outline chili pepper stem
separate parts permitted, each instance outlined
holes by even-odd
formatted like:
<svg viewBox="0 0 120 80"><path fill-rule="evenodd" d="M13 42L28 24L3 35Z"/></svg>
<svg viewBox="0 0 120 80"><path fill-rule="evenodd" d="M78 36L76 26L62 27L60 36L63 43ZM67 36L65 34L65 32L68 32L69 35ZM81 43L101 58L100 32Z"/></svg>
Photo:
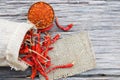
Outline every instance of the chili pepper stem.
<svg viewBox="0 0 120 80"><path fill-rule="evenodd" d="M29 49L29 51L34 53L40 56L44 59L48 61L49 61L49 60L37 52L33 50Z"/></svg>
<svg viewBox="0 0 120 80"><path fill-rule="evenodd" d="M45 71L42 65L39 61L38 58L37 60L43 71Z"/></svg>

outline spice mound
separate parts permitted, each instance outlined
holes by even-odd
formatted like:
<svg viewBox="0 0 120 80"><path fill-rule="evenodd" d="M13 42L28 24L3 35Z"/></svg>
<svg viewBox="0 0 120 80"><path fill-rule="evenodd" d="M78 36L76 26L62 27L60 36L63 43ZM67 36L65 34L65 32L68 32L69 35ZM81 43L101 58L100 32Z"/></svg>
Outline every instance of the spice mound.
<svg viewBox="0 0 120 80"><path fill-rule="evenodd" d="M44 2L38 2L34 4L30 7L30 8L28 12L28 20L36 26L36 27L40 29L44 29L48 27L49 27L50 24L53 23L54 17L54 11L52 7L48 4Z"/></svg>

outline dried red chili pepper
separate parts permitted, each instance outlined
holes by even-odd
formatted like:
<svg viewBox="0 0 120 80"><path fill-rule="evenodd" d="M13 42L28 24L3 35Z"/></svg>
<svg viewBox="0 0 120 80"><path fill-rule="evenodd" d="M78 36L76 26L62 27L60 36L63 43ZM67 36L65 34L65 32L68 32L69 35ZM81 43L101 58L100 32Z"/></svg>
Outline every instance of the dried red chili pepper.
<svg viewBox="0 0 120 80"><path fill-rule="evenodd" d="M30 60L31 56L32 55L27 55L21 58L21 60L22 60L28 64L29 66L33 66L35 64Z"/></svg>
<svg viewBox="0 0 120 80"><path fill-rule="evenodd" d="M44 38L43 46L45 47L49 47L51 44L51 38L49 34L47 34Z"/></svg>
<svg viewBox="0 0 120 80"><path fill-rule="evenodd" d="M49 60L45 66L47 67L45 68L49 68L51 65L51 59L48 55L47 58Z"/></svg>
<svg viewBox="0 0 120 80"><path fill-rule="evenodd" d="M44 57L47 57L49 49L49 47L51 44L51 39L50 35L47 34L45 37L45 39L43 43L43 44L45 48L44 53Z"/></svg>
<svg viewBox="0 0 120 80"><path fill-rule="evenodd" d="M40 72L41 75L45 77L46 80L50 80L49 79L46 72L42 70L39 68L36 69Z"/></svg>
<svg viewBox="0 0 120 80"><path fill-rule="evenodd" d="M30 76L32 80L34 80L34 78L35 78L37 74L37 70L36 67L32 67L32 72L31 76Z"/></svg>
<svg viewBox="0 0 120 80"><path fill-rule="evenodd" d="M40 36L41 32L40 32L36 34L37 38L37 41L35 45L36 47L36 53L37 51L40 55L41 51L41 44L39 43L40 41Z"/></svg>
<svg viewBox="0 0 120 80"><path fill-rule="evenodd" d="M26 34L24 38L26 41L26 39L30 39L32 37L30 35Z"/></svg>
<svg viewBox="0 0 120 80"><path fill-rule="evenodd" d="M49 50L50 51L51 49L52 51L54 47L49 47L48 51Z"/></svg>
<svg viewBox="0 0 120 80"><path fill-rule="evenodd" d="M52 41L52 44L56 42L60 37L60 34L58 34L52 39L51 43Z"/></svg>
<svg viewBox="0 0 120 80"><path fill-rule="evenodd" d="M56 69L63 68L69 68L73 67L74 63L68 63L70 64L56 66L51 69L47 71L47 74Z"/></svg>
<svg viewBox="0 0 120 80"><path fill-rule="evenodd" d="M24 48L20 49L19 53L20 52L22 54L29 53L29 49L28 46L24 46Z"/></svg>
<svg viewBox="0 0 120 80"><path fill-rule="evenodd" d="M42 29L38 29L39 32L45 32L50 30L54 25L53 23L51 24L46 28Z"/></svg>
<svg viewBox="0 0 120 80"><path fill-rule="evenodd" d="M56 22L57 27L64 31L66 31L70 30L73 26L73 24L69 24L67 27L61 26L58 22L58 18L56 16L55 20L55 24Z"/></svg>

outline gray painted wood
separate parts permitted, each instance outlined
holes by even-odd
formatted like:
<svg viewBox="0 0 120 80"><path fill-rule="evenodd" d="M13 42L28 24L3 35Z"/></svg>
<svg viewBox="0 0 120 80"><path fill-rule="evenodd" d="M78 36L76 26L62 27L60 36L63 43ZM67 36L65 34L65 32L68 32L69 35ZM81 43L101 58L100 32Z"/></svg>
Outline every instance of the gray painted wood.
<svg viewBox="0 0 120 80"><path fill-rule="evenodd" d="M59 17L59 22L64 25L71 23L74 23L75 26L74 27L70 32L63 32L60 30L55 26L54 25L54 29L51 30L61 33L65 38L65 35L68 35L76 33L82 31L88 31L91 40L92 42L94 52L95 50L96 56L97 67L93 70L88 71L81 74L78 74L72 77L68 78L67 79L70 80L87 80L85 79L93 80L100 79L104 80L108 79L113 80L113 79L118 80L120 79L120 37L120 1L118 0L42 0L49 2L53 7L55 11L55 15ZM7 19L13 21L22 22L26 22L27 20L27 12L31 4L41 0L0 0L0 18ZM24 72L17 72L7 67L2 67L4 68L0 68L0 80L29 80L29 78L25 78L30 75L30 69L29 69ZM61 80L65 80L65 79L61 79Z"/></svg>

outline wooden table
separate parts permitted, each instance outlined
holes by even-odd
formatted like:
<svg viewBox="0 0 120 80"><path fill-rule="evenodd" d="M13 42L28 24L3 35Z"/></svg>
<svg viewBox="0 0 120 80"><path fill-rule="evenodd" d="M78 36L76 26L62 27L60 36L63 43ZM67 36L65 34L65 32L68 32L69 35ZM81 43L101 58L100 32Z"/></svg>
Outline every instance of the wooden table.
<svg viewBox="0 0 120 80"><path fill-rule="evenodd" d="M66 34L71 34L75 32L86 31L88 31L90 38L92 42L93 48L96 54L96 59L97 65L95 69L93 70L88 71L81 74L76 75L72 77L66 78L69 80L80 80L85 79L83 80L89 79L91 80L96 79L96 80L100 79L104 80L109 79L114 80L112 79L119 80L120 80L120 1L118 0L44 0L42 1L46 1L52 5L55 11L56 16L60 17L59 18L60 23L64 25L71 23L74 23L74 28L69 32ZM0 0L0 18L7 19L12 21L25 22L27 21L27 12L31 4L41 0ZM0 68L0 80L28 80L30 79L26 77L30 75L30 69L29 69L24 72L17 72L7 67L2 67L4 68ZM63 35L67 33L65 32L63 32L56 27L55 26L53 30L55 30L63 34ZM37 77L36 80L38 79Z"/></svg>

